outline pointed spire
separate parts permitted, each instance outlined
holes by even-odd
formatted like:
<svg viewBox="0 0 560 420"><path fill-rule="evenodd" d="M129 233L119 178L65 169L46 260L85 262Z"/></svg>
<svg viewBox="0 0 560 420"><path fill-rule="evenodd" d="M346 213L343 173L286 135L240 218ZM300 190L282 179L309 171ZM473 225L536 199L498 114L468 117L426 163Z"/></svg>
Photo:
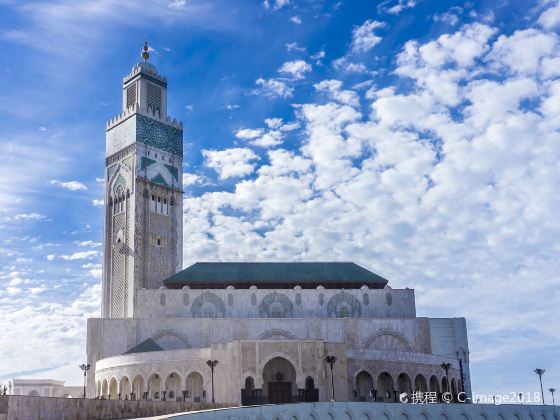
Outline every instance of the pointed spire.
<svg viewBox="0 0 560 420"><path fill-rule="evenodd" d="M141 55L141 56L145 63L149 59L150 55L148 52L148 45L147 41L145 41L142 54Z"/></svg>

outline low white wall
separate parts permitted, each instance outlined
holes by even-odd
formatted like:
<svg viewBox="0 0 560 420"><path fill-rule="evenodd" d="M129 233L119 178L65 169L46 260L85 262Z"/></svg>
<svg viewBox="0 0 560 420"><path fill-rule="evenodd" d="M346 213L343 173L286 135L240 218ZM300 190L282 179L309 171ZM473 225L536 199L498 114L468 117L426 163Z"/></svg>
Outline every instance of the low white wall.
<svg viewBox="0 0 560 420"><path fill-rule="evenodd" d="M552 406L539 406L464 404L398 404L376 403L346 402L336 402L334 403L307 403L233 408L160 417L175 420L230 420L234 419L253 420L371 420L375 419L392 420L430 420L434 419L441 420L488 420L492 419L507 420L560 420L560 408Z"/></svg>

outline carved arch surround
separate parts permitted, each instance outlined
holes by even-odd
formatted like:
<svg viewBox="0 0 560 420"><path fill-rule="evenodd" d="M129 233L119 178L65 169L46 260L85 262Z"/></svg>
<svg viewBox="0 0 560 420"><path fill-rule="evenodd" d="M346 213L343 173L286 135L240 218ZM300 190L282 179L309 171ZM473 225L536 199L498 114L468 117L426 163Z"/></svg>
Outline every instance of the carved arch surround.
<svg viewBox="0 0 560 420"><path fill-rule="evenodd" d="M341 292L332 297L329 301L327 305L327 312L329 317L333 317L337 318L340 317L340 310L341 306L345 306L349 310L348 317L361 317L361 304L358 299L354 296L350 294L345 292Z"/></svg>
<svg viewBox="0 0 560 420"><path fill-rule="evenodd" d="M165 329L159 331L154 335L150 338L156 342L160 339L166 336L171 336L178 339L179 340L184 344L184 348L191 348L191 346L186 336L174 330L169 329Z"/></svg>
<svg viewBox="0 0 560 420"><path fill-rule="evenodd" d="M280 318L289 318L293 317L293 305L289 298L282 294L277 292L273 292L265 296L261 302L259 306L259 313L260 317L265 318L273 318L271 311L273 305L279 305L282 309L282 313Z"/></svg>
<svg viewBox="0 0 560 420"><path fill-rule="evenodd" d="M223 318L226 313L226 307L224 301L217 295L213 293L209 292L205 292L198 296L193 302L191 306L191 313L194 318L199 318L203 317L202 309L205 304L213 305L214 309L214 318Z"/></svg>
<svg viewBox="0 0 560 420"><path fill-rule="evenodd" d="M292 340L297 340L297 337L293 334L285 330L279 329L271 329L262 333L259 337L260 340L275 339L274 336L279 336L285 339Z"/></svg>
<svg viewBox="0 0 560 420"><path fill-rule="evenodd" d="M374 343L374 341L384 336L388 336L392 338L404 346L407 352L412 352L414 351L413 347L409 344L408 340L402 334L395 331L386 329L383 329L371 335L364 341L364 348L370 348ZM386 350L403 351L398 349L381 349Z"/></svg>

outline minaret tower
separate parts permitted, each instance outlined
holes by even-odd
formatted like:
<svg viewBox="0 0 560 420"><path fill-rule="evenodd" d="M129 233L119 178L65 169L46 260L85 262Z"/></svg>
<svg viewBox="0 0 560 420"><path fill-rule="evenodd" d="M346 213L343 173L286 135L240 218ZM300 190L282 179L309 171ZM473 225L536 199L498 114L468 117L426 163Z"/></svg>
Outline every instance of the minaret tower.
<svg viewBox="0 0 560 420"><path fill-rule="evenodd" d="M153 289L162 286L162 280L178 272L182 267L182 180L183 124L167 116L167 79L159 74L154 65L148 62L149 56L147 41L141 54L143 61L133 67L131 72L123 80L123 112L108 122L106 129L105 208L102 316L113 318L133 317L136 291L141 288Z"/></svg>

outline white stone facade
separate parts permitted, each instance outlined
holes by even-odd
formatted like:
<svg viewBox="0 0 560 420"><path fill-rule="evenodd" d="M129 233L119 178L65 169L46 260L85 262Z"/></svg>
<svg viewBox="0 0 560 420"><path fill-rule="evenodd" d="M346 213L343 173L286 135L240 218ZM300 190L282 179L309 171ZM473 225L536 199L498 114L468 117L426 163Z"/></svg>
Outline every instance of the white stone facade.
<svg viewBox="0 0 560 420"><path fill-rule="evenodd" d="M246 381L250 376L253 388L260 391L260 401L267 402L267 363L274 359L288 361L287 371L293 371L292 397L299 397L311 377L320 402L331 399L330 372L322 357L327 353L335 355L338 359L334 366L335 396L343 400L395 401L394 391L433 390L439 393L447 390L445 372L439 365L443 362L450 363L449 388L455 394L463 389L470 395L467 337L464 318L436 319L416 317L413 290L379 289L338 290L334 289L230 289L138 290L136 315L131 319L89 319L88 324L88 361L95 364L95 377L90 380L90 396L114 397L134 393L134 397L161 398L171 390L174 399L184 397L183 390L191 398L209 399L211 382L207 360L220 360L215 372L215 397L218 402L241 403ZM155 341L163 350L129 354L123 353L148 339ZM190 390L188 378L195 373L201 381L197 395ZM340 310L341 305L347 305L343 314Z"/></svg>

